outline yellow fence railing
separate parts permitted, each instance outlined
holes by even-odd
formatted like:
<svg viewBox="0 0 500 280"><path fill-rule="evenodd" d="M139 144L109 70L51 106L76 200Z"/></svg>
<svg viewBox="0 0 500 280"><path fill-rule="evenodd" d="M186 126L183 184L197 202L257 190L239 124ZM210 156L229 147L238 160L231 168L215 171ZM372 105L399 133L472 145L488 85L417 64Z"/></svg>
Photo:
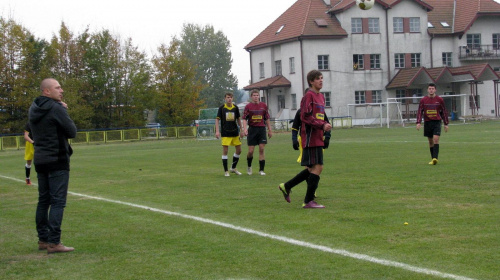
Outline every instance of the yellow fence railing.
<svg viewBox="0 0 500 280"><path fill-rule="evenodd" d="M116 142L134 141L155 140L167 139L192 138L205 139L203 138L215 139L215 125L206 125L198 127L190 126L169 127L147 128L136 128L108 130L84 131L77 132L76 138L70 139L70 143L75 144L109 143ZM8 136L0 136L0 151L11 149L24 149L25 145L24 135L10 135ZM352 127L352 119L349 115L342 117L336 117L330 118L333 128L348 128ZM287 132L291 131L292 125L291 120L272 120L271 124L275 132Z"/></svg>
<svg viewBox="0 0 500 280"><path fill-rule="evenodd" d="M91 131L85 131L77 132L76 138L70 139L71 144L77 144L84 143L88 144L97 143L105 143L131 141L156 140L164 139L187 138L196 138L196 127L188 126L186 127L171 127L149 128L139 128L115 130ZM0 150L17 149L24 149L25 145L24 135L15 135L13 136L4 136L0 137Z"/></svg>

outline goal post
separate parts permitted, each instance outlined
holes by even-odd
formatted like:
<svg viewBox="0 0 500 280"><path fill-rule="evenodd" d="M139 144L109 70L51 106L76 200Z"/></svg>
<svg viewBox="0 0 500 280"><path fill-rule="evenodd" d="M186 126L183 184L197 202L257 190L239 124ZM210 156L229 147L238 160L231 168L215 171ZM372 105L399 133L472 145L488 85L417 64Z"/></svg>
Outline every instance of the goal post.
<svg viewBox="0 0 500 280"><path fill-rule="evenodd" d="M386 113L385 107L387 106L387 103L365 103L361 104L347 104L347 115L352 117L352 126L375 127L383 127L387 118Z"/></svg>

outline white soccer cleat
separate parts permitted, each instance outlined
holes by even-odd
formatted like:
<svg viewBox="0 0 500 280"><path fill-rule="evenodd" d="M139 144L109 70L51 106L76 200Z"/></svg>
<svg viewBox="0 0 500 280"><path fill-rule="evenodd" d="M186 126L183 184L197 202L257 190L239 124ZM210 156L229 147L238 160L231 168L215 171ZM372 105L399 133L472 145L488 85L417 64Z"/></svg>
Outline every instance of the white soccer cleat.
<svg viewBox="0 0 500 280"><path fill-rule="evenodd" d="M252 167L248 167L247 169L247 173L248 175L252 175Z"/></svg>
<svg viewBox="0 0 500 280"><path fill-rule="evenodd" d="M262 176L266 175L266 173L265 172L261 170L260 172L259 170L259 174Z"/></svg>
<svg viewBox="0 0 500 280"><path fill-rule="evenodd" d="M224 175L224 176L229 177L230 175L228 171L226 171Z"/></svg>
<svg viewBox="0 0 500 280"><path fill-rule="evenodd" d="M230 170L231 173L235 173L237 175L242 175L241 171L240 173L236 168L234 169L230 169Z"/></svg>

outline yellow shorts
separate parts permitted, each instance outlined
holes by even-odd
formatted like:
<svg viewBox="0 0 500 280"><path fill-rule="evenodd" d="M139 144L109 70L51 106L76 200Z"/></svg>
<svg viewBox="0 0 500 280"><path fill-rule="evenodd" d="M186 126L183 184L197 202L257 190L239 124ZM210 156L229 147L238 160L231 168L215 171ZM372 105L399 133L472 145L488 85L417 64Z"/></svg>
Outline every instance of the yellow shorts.
<svg viewBox="0 0 500 280"><path fill-rule="evenodd" d="M239 136L234 136L236 137L222 137L222 146L240 146L241 144L241 142Z"/></svg>
<svg viewBox="0 0 500 280"><path fill-rule="evenodd" d="M24 158L26 161L31 160L33 160L34 156L34 146L30 142L26 142L25 149L25 154Z"/></svg>

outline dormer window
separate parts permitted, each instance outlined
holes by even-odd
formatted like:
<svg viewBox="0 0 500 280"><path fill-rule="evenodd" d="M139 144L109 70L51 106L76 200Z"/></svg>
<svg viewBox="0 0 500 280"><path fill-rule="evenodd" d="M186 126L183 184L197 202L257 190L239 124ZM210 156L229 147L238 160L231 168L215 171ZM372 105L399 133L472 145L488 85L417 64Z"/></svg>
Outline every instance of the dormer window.
<svg viewBox="0 0 500 280"><path fill-rule="evenodd" d="M326 20L324 19L315 19L315 22L318 27L327 27L328 25Z"/></svg>
<svg viewBox="0 0 500 280"><path fill-rule="evenodd" d="M433 24L430 22L428 22L427 27L430 28L434 28Z"/></svg>
<svg viewBox="0 0 500 280"><path fill-rule="evenodd" d="M450 25L446 22L440 22L443 27L450 27Z"/></svg>
<svg viewBox="0 0 500 280"><path fill-rule="evenodd" d="M283 29L285 26L286 25L282 25L276 32L275 34L279 34Z"/></svg>

